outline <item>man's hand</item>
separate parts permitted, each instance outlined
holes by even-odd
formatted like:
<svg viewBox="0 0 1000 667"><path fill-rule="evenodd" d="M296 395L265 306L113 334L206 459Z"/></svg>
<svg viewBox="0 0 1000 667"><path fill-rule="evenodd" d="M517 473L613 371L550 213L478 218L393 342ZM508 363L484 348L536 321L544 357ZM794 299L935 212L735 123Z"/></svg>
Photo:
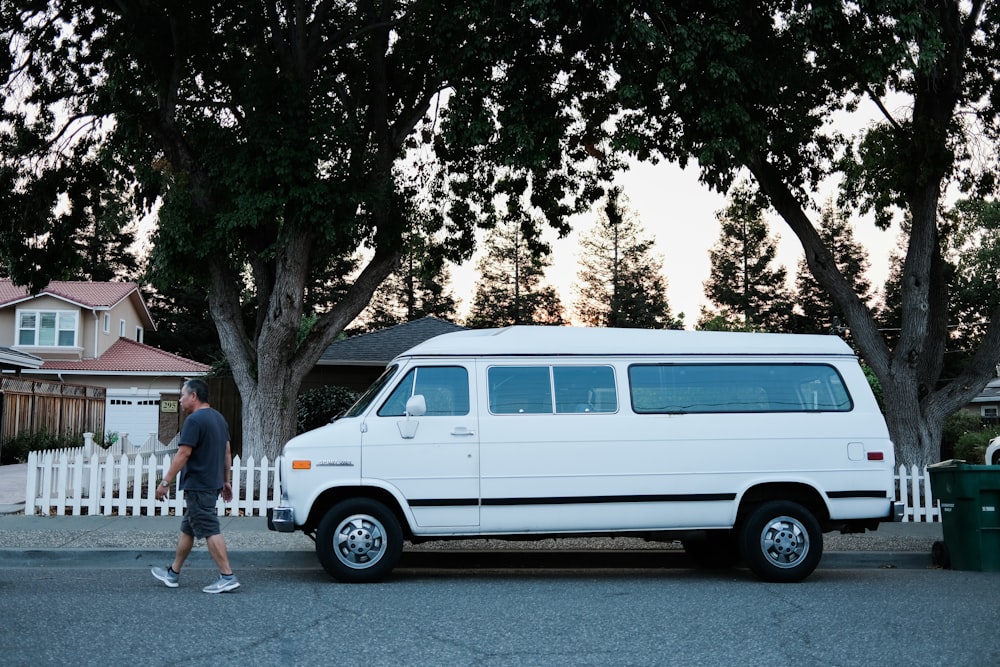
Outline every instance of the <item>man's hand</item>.
<svg viewBox="0 0 1000 667"><path fill-rule="evenodd" d="M156 500L162 500L168 496L170 490L170 486L163 486L162 484L158 484L156 488L155 493Z"/></svg>
<svg viewBox="0 0 1000 667"><path fill-rule="evenodd" d="M224 502L230 502L233 497L232 487L231 482L225 482L221 492L221 496Z"/></svg>

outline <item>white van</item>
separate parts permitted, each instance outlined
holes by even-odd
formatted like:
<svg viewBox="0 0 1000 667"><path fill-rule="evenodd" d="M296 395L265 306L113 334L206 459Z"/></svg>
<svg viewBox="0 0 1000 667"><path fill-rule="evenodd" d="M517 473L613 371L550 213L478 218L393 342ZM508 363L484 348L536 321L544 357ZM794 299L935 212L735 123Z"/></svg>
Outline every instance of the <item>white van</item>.
<svg viewBox="0 0 1000 667"><path fill-rule="evenodd" d="M902 517L902 507L894 502L894 451L882 416L854 353L840 338L829 336L521 326L498 329L464 331L437 336L399 355L355 405L334 422L288 441L281 460L281 502L268 515L270 529L314 535L321 565L340 582L368 582L384 578L397 563L405 541L483 537L526 538L597 535L682 541L689 554L707 566L735 565L740 559L765 581L799 581L810 574L821 560L823 531L863 531Z"/></svg>

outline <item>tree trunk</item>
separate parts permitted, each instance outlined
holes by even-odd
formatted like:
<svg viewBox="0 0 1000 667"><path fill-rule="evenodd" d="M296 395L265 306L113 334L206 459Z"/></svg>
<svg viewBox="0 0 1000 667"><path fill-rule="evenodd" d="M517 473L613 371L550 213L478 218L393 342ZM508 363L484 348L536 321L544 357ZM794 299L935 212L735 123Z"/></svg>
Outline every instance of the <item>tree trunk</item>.
<svg viewBox="0 0 1000 667"><path fill-rule="evenodd" d="M908 468L916 464L919 468L939 460L943 419L927 412L927 405L920 401L912 383L904 381L883 383L883 396L886 412L885 417L894 445L897 465L904 465Z"/></svg>

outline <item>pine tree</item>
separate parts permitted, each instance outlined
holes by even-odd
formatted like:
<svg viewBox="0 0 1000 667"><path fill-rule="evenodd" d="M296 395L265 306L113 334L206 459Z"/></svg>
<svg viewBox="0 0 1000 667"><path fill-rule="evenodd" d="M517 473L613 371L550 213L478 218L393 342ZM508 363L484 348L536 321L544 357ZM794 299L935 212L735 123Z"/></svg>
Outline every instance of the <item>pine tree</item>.
<svg viewBox="0 0 1000 667"><path fill-rule="evenodd" d="M666 296L667 283L662 274L662 261L652 254L653 240L641 238L643 230L629 209L619 189L613 189L609 194L596 225L580 241L581 251L576 289L578 297L574 307L578 321L589 326L625 327L658 329L683 327L682 317L676 320L672 315Z"/></svg>
<svg viewBox="0 0 1000 667"><path fill-rule="evenodd" d="M871 285L866 276L869 265L864 248L855 240L848 213L837 210L831 199L824 207L821 214L819 233L841 272L851 283L855 291L865 303L871 301ZM846 318L841 308L835 305L827 292L819 284L812 274L804 258L799 261L796 282L798 313L794 320L794 330L799 333L827 333L838 330L846 324Z"/></svg>
<svg viewBox="0 0 1000 667"><path fill-rule="evenodd" d="M451 321L455 320L456 300L447 287L450 281L450 276L444 257L433 249L428 239L420 233L414 232L407 237L400 264L380 286L366 312L362 314L365 331L373 331L429 316L434 316Z"/></svg>
<svg viewBox="0 0 1000 667"><path fill-rule="evenodd" d="M746 330L785 331L789 325L792 308L784 267L773 267L777 245L776 240L770 236L768 225L762 214L762 206L746 186L737 186L731 195L728 207L717 215L722 226L719 239L710 251L711 275L704 285L706 295L720 312L702 310L699 329L713 322L717 326L719 316L739 319L730 323Z"/></svg>
<svg viewBox="0 0 1000 667"><path fill-rule="evenodd" d="M465 325L472 328L498 327L519 324L565 325L562 306L554 287L543 284L544 270L551 263L546 253L538 250L538 243L533 249L517 220L507 220L497 225L485 239L486 253L477 265L480 276L476 283L472 307Z"/></svg>

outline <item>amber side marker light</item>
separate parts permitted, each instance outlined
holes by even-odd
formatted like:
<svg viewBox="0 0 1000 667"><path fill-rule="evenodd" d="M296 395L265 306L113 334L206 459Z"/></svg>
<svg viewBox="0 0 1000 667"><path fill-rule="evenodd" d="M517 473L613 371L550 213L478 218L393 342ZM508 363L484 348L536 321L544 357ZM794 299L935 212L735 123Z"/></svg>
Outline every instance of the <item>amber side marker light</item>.
<svg viewBox="0 0 1000 667"><path fill-rule="evenodd" d="M880 461L884 460L884 453L880 451L875 452L867 452L867 459L870 461ZM293 465L294 468L294 462Z"/></svg>
<svg viewBox="0 0 1000 667"><path fill-rule="evenodd" d="M311 469L311 460L293 460L291 465L292 469L297 470L307 470Z"/></svg>

